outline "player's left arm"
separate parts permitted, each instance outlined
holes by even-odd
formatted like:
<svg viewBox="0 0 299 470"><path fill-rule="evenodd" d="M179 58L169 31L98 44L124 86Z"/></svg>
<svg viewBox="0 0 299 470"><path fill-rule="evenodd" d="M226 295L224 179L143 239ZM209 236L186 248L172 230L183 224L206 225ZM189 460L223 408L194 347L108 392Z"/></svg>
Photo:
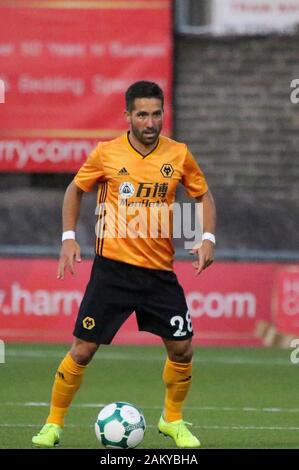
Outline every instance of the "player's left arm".
<svg viewBox="0 0 299 470"><path fill-rule="evenodd" d="M188 195L196 199L198 203L202 203L202 215L203 220L201 224L202 225L203 233L208 232L215 235L216 219L216 210L214 200L212 195L208 188L207 182L203 173L197 162L187 147L183 169L182 184L184 185ZM194 247L191 251L192 254L196 254L198 258L193 264L196 270L196 274L199 274L213 262L214 256L214 243L209 240L203 240L203 242L194 246ZM199 219L201 222L201 212L200 208L201 204L197 204L198 214Z"/></svg>
<svg viewBox="0 0 299 470"><path fill-rule="evenodd" d="M212 195L209 189L205 194L201 196L196 198L197 202L202 204L202 215L203 221L202 226L203 233L207 232L211 233L215 236L216 226L216 209L214 200ZM205 269L213 263L214 259L214 253L215 245L212 241L208 240L203 240L201 244L196 245L191 251L191 253L198 255L198 259L192 263L196 270L196 275L198 275Z"/></svg>

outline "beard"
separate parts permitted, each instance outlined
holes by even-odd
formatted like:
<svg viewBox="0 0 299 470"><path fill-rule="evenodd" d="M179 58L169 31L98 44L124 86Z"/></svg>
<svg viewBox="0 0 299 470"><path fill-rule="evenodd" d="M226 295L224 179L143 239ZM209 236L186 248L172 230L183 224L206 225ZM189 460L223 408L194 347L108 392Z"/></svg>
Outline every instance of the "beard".
<svg viewBox="0 0 299 470"><path fill-rule="evenodd" d="M161 130L161 128L148 128L141 131L134 126L131 126L131 128L132 132L137 139L145 146L149 145L153 145L157 140L160 134Z"/></svg>

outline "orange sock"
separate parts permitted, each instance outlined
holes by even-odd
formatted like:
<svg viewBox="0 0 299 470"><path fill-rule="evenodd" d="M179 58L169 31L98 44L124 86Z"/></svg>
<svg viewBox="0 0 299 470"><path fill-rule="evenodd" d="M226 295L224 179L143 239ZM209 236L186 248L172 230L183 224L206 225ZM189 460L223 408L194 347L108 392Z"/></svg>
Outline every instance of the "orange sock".
<svg viewBox="0 0 299 470"><path fill-rule="evenodd" d="M163 373L163 380L166 386L166 390L164 406L164 419L169 422L182 419L182 411L183 403L187 395L191 383L192 363L179 363L170 361L167 357Z"/></svg>
<svg viewBox="0 0 299 470"><path fill-rule="evenodd" d="M72 401L76 392L80 387L86 367L78 364L74 361L69 352L62 361L57 370L52 390L50 413L47 419L47 423L54 423L63 426L64 424L64 418Z"/></svg>

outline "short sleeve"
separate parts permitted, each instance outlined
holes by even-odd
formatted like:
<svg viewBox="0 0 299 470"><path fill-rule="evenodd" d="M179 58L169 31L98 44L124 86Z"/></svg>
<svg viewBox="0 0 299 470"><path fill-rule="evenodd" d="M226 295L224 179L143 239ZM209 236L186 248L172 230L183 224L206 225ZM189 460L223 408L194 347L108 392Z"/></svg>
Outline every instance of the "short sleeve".
<svg viewBox="0 0 299 470"><path fill-rule="evenodd" d="M75 184L81 189L86 192L90 192L93 188L96 183L100 182L105 180L101 152L101 144L98 144L96 148L92 151L86 161L81 167L76 175L74 179Z"/></svg>
<svg viewBox="0 0 299 470"><path fill-rule="evenodd" d="M208 186L204 175L202 171L189 150L187 148L187 151L184 163L183 172L182 183L186 189L186 191L189 196L194 198L199 197L206 193L208 190Z"/></svg>

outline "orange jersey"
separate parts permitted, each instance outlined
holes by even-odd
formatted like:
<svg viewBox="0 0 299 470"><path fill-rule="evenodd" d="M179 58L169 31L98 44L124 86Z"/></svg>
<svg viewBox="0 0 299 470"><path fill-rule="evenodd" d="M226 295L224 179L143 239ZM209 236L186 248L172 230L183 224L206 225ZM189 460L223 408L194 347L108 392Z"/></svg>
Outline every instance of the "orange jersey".
<svg viewBox="0 0 299 470"><path fill-rule="evenodd" d="M98 215L98 221L96 227L96 251L100 256L134 265L155 269L172 270L174 250L172 240L172 215L171 206L174 202L176 189L180 182L184 185L189 196L194 198L202 196L208 189L204 175L186 145L160 135L157 146L145 157L130 144L127 133L113 140L99 143L79 170L74 180L75 184L85 192L91 191L95 184L99 184L97 209Z"/></svg>

